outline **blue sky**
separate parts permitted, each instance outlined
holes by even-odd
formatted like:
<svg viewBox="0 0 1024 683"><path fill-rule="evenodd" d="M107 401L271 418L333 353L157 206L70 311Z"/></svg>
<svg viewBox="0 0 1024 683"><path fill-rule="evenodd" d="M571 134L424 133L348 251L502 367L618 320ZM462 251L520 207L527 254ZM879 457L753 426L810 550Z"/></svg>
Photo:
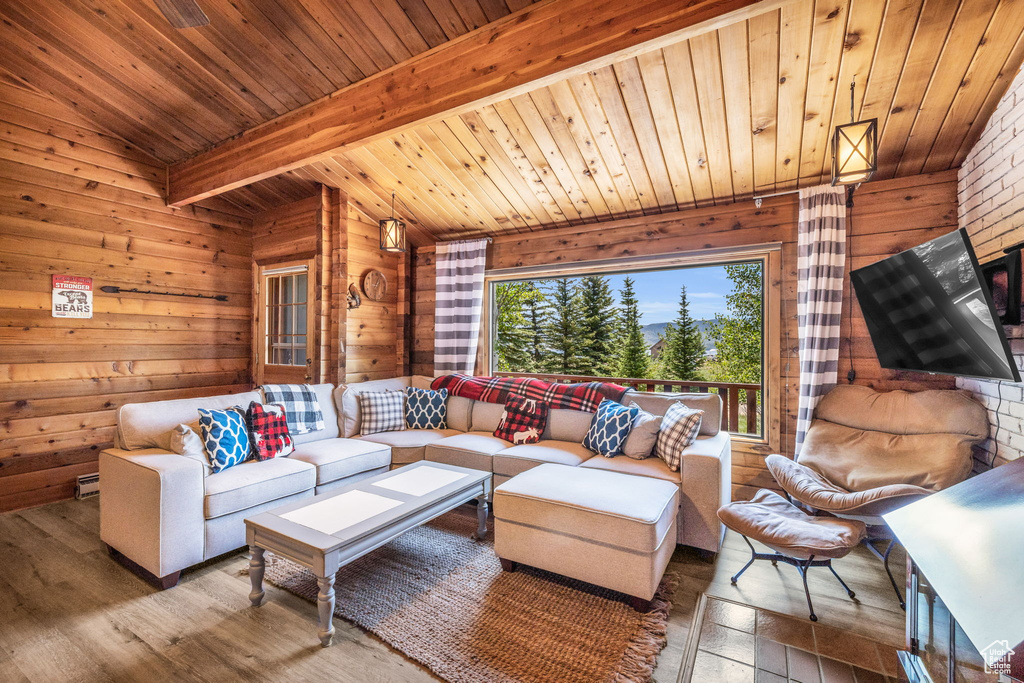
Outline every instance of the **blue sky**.
<svg viewBox="0 0 1024 683"><path fill-rule="evenodd" d="M686 286L691 315L696 319L713 320L716 314L726 312L726 296L733 288L723 266L703 266L646 272L634 272L627 275L635 281L634 288L638 299L642 325L672 321L677 316L680 288ZM609 283L617 302L626 275L608 275Z"/></svg>
<svg viewBox="0 0 1024 683"><path fill-rule="evenodd" d="M675 269L662 271L632 273L628 276L635 281L634 288L637 294L642 325L672 321L677 315L680 287L686 286L691 315L696 319L713 319L716 313L726 313L726 295L733 289L723 267L711 266ZM613 275L608 278L617 298L626 275Z"/></svg>

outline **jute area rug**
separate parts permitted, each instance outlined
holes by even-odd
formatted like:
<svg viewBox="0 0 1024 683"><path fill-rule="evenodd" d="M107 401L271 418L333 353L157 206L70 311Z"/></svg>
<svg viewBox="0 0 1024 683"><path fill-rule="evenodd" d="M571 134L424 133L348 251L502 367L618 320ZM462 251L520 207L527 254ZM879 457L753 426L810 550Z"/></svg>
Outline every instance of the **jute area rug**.
<svg viewBox="0 0 1024 683"><path fill-rule="evenodd" d="M622 602L619 594L527 567L512 573L502 571L490 540L474 541L470 537L476 525L476 517L454 511L410 532L343 568L336 574L336 616L362 627L451 683L556 682L562 683L639 682L650 681L657 655L665 645L667 621L676 579L666 575L649 613L641 614ZM267 553L266 581L313 602L318 591L314 574L291 561Z"/></svg>

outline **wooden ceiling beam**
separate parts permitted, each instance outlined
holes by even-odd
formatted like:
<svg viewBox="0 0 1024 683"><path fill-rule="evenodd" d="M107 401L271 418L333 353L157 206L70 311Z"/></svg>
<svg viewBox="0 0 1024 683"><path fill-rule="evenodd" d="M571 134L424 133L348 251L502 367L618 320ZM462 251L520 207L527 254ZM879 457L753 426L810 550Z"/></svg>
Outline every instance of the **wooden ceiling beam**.
<svg viewBox="0 0 1024 683"><path fill-rule="evenodd" d="M549 0L529 7L337 91L328 96L262 124L169 168L168 205L181 206L326 158L337 150L373 140L418 123L433 121L471 107L479 107L612 62L775 9L791 0L637 0L626 4L618 0Z"/></svg>

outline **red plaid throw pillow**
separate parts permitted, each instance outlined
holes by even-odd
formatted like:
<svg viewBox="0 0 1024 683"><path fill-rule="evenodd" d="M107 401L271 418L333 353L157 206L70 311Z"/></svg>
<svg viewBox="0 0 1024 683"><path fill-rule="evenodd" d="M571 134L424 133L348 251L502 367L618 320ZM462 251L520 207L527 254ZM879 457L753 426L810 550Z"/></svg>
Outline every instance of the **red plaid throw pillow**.
<svg viewBox="0 0 1024 683"><path fill-rule="evenodd" d="M288 429L284 407L279 404L261 404L254 401L249 404L246 417L250 436L252 455L255 460L261 461L291 454L294 448Z"/></svg>
<svg viewBox="0 0 1024 683"><path fill-rule="evenodd" d="M545 429L549 412L549 404L545 401L527 398L513 394L508 397L505 404L505 409L497 428L494 432L494 436L511 442L515 445L537 443Z"/></svg>

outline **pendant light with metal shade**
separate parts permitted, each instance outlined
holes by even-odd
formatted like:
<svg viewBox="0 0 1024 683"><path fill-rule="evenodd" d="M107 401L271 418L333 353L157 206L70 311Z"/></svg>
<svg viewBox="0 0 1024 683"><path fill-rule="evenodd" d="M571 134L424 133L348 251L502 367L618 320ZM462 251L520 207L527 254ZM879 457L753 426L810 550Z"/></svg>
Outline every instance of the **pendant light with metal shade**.
<svg viewBox="0 0 1024 683"><path fill-rule="evenodd" d="M854 102L855 80L851 84L851 123L835 127L832 145L832 185L842 185L856 184L868 181L877 170L877 118L855 122Z"/></svg>
<svg viewBox="0 0 1024 683"><path fill-rule="evenodd" d="M387 219L379 220L380 247L381 251L394 252L406 252L406 225L403 221L399 220L394 217L394 210L395 192L392 193L391 216Z"/></svg>

